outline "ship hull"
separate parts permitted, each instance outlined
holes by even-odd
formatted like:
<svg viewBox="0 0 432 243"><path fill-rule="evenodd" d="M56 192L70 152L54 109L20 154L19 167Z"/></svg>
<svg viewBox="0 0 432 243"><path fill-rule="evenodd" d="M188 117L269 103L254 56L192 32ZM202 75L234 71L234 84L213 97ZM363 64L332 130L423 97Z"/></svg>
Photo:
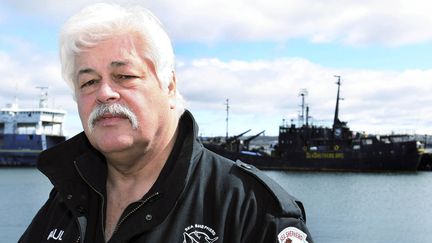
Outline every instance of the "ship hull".
<svg viewBox="0 0 432 243"><path fill-rule="evenodd" d="M66 140L65 136L38 135L10 134L2 134L0 137L0 166L35 166L39 155L43 150L51 147Z"/></svg>
<svg viewBox="0 0 432 243"><path fill-rule="evenodd" d="M361 151L348 150L336 151L323 151L317 152L309 151L299 151L287 152L281 157L275 157L263 155L262 156L224 150L216 146L205 146L210 150L232 160L240 160L264 170L283 170L322 171L351 171L364 172L387 171L417 171L420 161L415 142L407 142L402 144L399 144L397 148L389 149L369 151L365 150Z"/></svg>

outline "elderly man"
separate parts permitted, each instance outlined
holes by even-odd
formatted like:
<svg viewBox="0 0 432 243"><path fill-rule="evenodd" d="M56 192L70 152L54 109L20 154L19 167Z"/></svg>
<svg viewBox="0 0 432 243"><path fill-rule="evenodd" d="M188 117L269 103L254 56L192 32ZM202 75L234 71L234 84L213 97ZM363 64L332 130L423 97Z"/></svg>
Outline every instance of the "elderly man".
<svg viewBox="0 0 432 243"><path fill-rule="evenodd" d="M84 132L41 154L38 165L39 169L50 179L54 186L48 200L35 217L19 242L182 242L186 243L209 242L313 242L305 225L305 217L301 204L286 193L275 183L254 168L239 162L232 162L205 149L197 138L198 129L191 114L183 109L183 101L177 89L174 68L174 55L169 38L157 19L148 11L138 7L128 9L115 5L97 4L86 8L69 20L62 29L60 40L62 72L65 79L73 89Z"/></svg>

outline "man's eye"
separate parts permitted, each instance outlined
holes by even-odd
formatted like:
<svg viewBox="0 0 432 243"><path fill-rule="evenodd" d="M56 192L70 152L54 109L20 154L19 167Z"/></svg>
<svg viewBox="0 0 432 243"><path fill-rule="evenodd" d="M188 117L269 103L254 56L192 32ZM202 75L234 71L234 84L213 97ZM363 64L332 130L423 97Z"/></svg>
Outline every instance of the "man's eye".
<svg viewBox="0 0 432 243"><path fill-rule="evenodd" d="M125 80L138 78L137 76L131 75L116 75L115 78L119 80Z"/></svg>
<svg viewBox="0 0 432 243"><path fill-rule="evenodd" d="M93 79L94 80L90 80L82 84L80 87L83 88L89 87L95 84L97 81Z"/></svg>

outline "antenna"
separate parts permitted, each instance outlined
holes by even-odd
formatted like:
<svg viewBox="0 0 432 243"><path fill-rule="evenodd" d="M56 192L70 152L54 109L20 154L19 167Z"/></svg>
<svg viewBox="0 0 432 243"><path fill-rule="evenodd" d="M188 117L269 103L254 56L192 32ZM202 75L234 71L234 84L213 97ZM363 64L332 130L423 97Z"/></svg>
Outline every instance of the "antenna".
<svg viewBox="0 0 432 243"><path fill-rule="evenodd" d="M303 126L301 125L305 124L305 96L309 95L308 94L308 93L307 89L301 89L299 93L299 97L300 96L302 97L301 110L301 115L299 115L299 124L300 122L299 126Z"/></svg>
<svg viewBox="0 0 432 243"><path fill-rule="evenodd" d="M229 103L229 99L226 99L226 104L225 102L226 108L226 139L228 139L228 132L229 116L229 107L230 109Z"/></svg>
<svg viewBox="0 0 432 243"><path fill-rule="evenodd" d="M18 92L18 83L16 83L15 86L14 102L12 105L12 107L17 108L18 108L18 94L17 96Z"/></svg>
<svg viewBox="0 0 432 243"><path fill-rule="evenodd" d="M35 88L40 89L41 94L40 92L39 108L47 108L48 106L47 101L48 103L48 87L42 86L38 86Z"/></svg>

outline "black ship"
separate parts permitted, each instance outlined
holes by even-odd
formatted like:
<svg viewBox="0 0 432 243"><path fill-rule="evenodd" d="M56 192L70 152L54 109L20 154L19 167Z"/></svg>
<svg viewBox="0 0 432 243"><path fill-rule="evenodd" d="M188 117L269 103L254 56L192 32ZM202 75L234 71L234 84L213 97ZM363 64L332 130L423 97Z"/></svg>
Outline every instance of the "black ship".
<svg viewBox="0 0 432 243"><path fill-rule="evenodd" d="M417 171L420 161L419 143L410 136L406 134L374 135L368 135L351 131L346 122L339 121L340 81L340 76L335 76L339 79L336 84L338 85L334 118L332 127L327 127L310 125L308 121L308 107L306 107L306 122L300 126L292 124L282 124L279 128L278 142L269 153L248 148L250 141L262 133L252 136L245 140L240 139L247 132L218 141L214 139L204 141L204 145L211 150L233 160L239 160L253 165L261 169L282 170L333 171ZM302 108L305 103L303 98Z"/></svg>

